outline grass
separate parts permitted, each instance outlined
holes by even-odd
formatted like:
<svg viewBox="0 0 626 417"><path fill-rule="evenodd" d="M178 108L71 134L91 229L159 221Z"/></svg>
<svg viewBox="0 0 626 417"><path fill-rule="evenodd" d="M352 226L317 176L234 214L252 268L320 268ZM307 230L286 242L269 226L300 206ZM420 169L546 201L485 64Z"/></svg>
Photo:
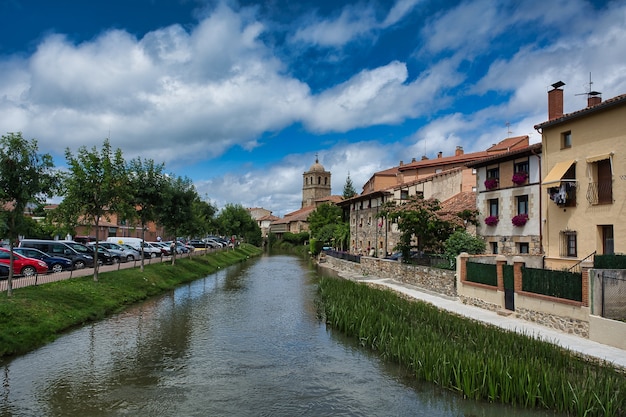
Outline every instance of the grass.
<svg viewBox="0 0 626 417"><path fill-rule="evenodd" d="M405 299L390 290L375 289L365 284L334 278L322 278L319 283L320 315L331 326L359 340L361 344L378 352L383 359L399 363L409 369L417 379L430 381L470 399L504 403L529 408L542 408L579 416L626 416L626 375L608 364L586 361L570 352L532 337L513 333L444 312L429 304Z"/></svg>
<svg viewBox="0 0 626 417"><path fill-rule="evenodd" d="M98 320L120 311L126 307L170 290L181 284L192 281L219 269L245 260L262 252L260 248L244 244L234 250L217 252L190 258L184 257L177 259L174 267L169 263L159 263L146 265L143 272L136 268L99 273L99 281L95 282L92 276L88 276L50 283L43 285L14 289L12 297L8 298L4 292L0 297L0 356L22 354L52 341L66 330L90 322Z"/></svg>

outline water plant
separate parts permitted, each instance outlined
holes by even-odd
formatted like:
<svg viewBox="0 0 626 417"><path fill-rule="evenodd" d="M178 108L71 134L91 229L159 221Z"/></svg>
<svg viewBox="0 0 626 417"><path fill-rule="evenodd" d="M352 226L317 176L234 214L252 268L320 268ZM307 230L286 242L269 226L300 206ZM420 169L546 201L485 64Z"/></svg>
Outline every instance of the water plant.
<svg viewBox="0 0 626 417"><path fill-rule="evenodd" d="M538 407L579 416L622 416L626 414L626 374L608 364L585 360L563 349L529 336L513 333L441 311L432 305L407 299L387 289L377 289L364 284L333 278L322 278L319 283L319 314L328 325L359 340L363 346L377 351L383 359L399 363L411 370L416 378L433 382L471 399L480 399L531 408Z"/></svg>

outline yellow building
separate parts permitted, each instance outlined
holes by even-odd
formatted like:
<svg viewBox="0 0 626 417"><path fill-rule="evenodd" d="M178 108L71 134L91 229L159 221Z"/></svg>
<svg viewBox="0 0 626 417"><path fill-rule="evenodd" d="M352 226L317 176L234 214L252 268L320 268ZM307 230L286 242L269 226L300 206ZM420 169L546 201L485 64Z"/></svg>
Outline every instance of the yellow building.
<svg viewBox="0 0 626 417"><path fill-rule="evenodd" d="M594 254L626 253L626 94L603 101L597 92L589 92L588 97L588 107L568 114L563 114L563 83L558 81L548 93L548 121L534 126L542 135L542 187L544 194L542 235L546 267L556 269L567 268Z"/></svg>

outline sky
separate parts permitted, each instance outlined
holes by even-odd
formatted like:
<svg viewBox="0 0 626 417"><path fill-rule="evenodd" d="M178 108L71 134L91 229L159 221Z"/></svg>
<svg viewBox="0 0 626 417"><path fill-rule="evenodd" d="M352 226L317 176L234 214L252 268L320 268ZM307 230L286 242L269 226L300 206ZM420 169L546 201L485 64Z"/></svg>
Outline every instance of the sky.
<svg viewBox="0 0 626 417"><path fill-rule="evenodd" d="M626 1L541 0L507 1L481 0L459 1L433 0L362 1L322 0L215 1L209 0L0 0L0 133L21 132L25 139L36 139L41 153L50 153L59 169L65 167L65 149L100 148L106 138L129 160L138 157L165 164L165 172L192 179L201 198L221 208L228 204L267 208L280 217L301 207L303 174L317 159L332 175L332 194L341 195L348 176L359 193L372 174L424 156L453 155L458 145L466 152L481 151L510 136L529 135L531 144L542 140L532 126L547 120L547 92L556 81L563 81L565 113L585 108L588 91L601 91L603 100L626 93Z"/></svg>

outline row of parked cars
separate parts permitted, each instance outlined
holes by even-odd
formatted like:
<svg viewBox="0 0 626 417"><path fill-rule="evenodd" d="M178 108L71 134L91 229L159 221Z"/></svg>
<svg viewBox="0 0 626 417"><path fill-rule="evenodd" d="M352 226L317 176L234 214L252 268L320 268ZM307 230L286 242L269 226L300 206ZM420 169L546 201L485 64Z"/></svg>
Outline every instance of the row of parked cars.
<svg viewBox="0 0 626 417"><path fill-rule="evenodd" d="M13 251L14 255L13 271L14 275L29 276L75 269L80 269L94 266L94 258L101 265L140 260L142 255L141 248L143 242L143 253L145 258L152 258L171 255L171 242L144 242L140 239L135 238L108 238L107 241L98 242L98 253L95 252L95 242L82 243L66 240L55 240L23 239ZM0 247L0 279L7 278L10 262L10 253L8 249ZM177 242L175 247L178 254L187 253L195 248ZM125 243L124 239L133 240Z"/></svg>

